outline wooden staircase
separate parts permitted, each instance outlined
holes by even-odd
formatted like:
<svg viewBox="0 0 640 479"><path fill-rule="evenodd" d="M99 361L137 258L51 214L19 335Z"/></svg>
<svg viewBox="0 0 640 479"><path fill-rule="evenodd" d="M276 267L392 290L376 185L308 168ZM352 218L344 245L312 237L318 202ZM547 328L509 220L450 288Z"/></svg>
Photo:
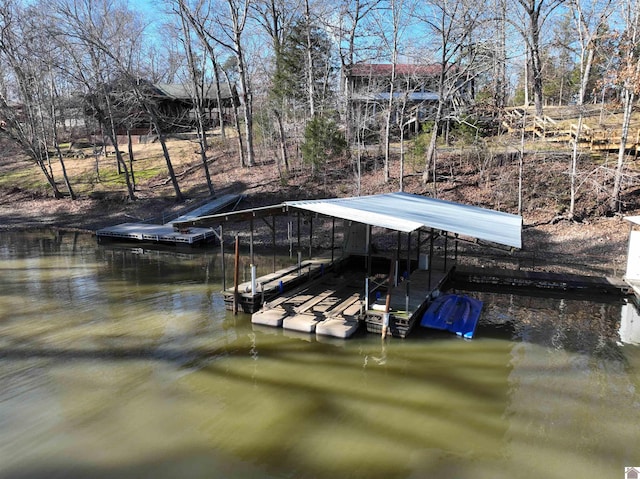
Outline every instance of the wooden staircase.
<svg viewBox="0 0 640 479"><path fill-rule="evenodd" d="M600 127L593 128L583 124L579 137L577 124L570 124L568 128L553 118L546 116L527 115L523 109L515 109L507 112L502 124L506 131L513 134L519 134L523 133L552 142L563 143L573 146L577 140L579 148L588 149L593 152L618 151L620 146L621 138L621 129ZM640 156L640 129L630 129L625 146L625 150L636 157Z"/></svg>

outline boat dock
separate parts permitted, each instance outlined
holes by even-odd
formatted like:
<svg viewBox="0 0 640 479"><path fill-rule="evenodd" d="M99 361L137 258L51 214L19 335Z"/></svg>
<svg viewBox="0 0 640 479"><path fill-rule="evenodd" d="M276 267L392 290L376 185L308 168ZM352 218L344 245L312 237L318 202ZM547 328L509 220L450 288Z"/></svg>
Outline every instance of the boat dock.
<svg viewBox="0 0 640 479"><path fill-rule="evenodd" d="M237 202L242 198L238 195L223 195L191 211L163 224L157 224L141 222L128 222L96 230L97 241L105 240L147 242L181 245L194 245L207 242L216 236L216 232L210 228L175 228L174 224L204 215L219 211Z"/></svg>
<svg viewBox="0 0 640 479"><path fill-rule="evenodd" d="M458 241L473 238L474 242L511 248L521 248L522 216L405 193L399 192L358 197L291 201L276 205L196 218L174 223L177 231L202 226L212 227L232 222L248 222L250 261L253 266L253 241L254 221L262 218L272 233L272 243L276 246L276 216L287 222L289 250L293 251L293 237L297 238L297 248L299 256L304 246L301 241L302 234L309 233L308 248L312 258L314 225L321 223L327 233L331 231L329 252L335 253L337 225L341 258L358 259L334 268L334 261L302 262L258 279L252 265L251 282L238 284L239 238L236 234L236 250L234 288L224 290L225 303L253 314L253 324L269 324L292 330L346 337L352 334L351 326L366 323L368 330L403 337L407 335L425 310L435 291L442 287L455 265ZM373 241L378 233L396 237L396 253L389 257L375 256L377 249ZM322 289L314 291L309 289L316 282L327 281ZM389 306L376 303L388 291ZM337 270L348 271L362 276L341 276ZM449 243L453 243L453 253L449 254ZM401 265L406 258L406 268ZM359 283L359 289L351 287Z"/></svg>
<svg viewBox="0 0 640 479"><path fill-rule="evenodd" d="M366 272L354 267L354 262L345 261L344 267L327 273L280 294L275 290L273 299L264 302L263 307L252 314L252 323L321 336L348 338L361 326L365 325L368 332L382 334L389 277L381 273L368 277ZM436 290L441 289L454 268L451 262L448 269L428 270L417 269L405 280L393 287L390 292L389 325L387 333L394 336L404 338L423 314Z"/></svg>

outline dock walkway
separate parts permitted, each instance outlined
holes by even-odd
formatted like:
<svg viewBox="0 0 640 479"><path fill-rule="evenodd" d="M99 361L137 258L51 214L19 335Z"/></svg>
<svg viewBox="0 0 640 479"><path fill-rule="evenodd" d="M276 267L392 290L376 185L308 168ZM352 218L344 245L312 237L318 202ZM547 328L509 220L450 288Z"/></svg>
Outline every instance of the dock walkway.
<svg viewBox="0 0 640 479"><path fill-rule="evenodd" d="M629 285L620 279L610 277L590 276L562 273L556 273L540 271L535 271L483 268L465 265L456 267L454 281L459 282L497 286L518 287L525 288L564 291L582 292L590 294L613 294L617 295L629 293Z"/></svg>

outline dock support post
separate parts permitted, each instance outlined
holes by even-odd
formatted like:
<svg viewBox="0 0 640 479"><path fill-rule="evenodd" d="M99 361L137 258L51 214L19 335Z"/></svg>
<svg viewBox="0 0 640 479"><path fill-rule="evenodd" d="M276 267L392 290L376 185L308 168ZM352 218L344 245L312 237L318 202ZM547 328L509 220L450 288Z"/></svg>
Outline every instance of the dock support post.
<svg viewBox="0 0 640 479"><path fill-rule="evenodd" d="M256 263L254 261L254 251L253 247L254 241L254 227L253 216L250 220L250 263L252 264Z"/></svg>
<svg viewBox="0 0 640 479"><path fill-rule="evenodd" d="M458 233L456 233L455 236L455 253L454 258L457 264L458 256Z"/></svg>
<svg viewBox="0 0 640 479"><path fill-rule="evenodd" d="M388 283L386 299L385 304L385 310L383 315L382 334L381 333L382 339L386 339L387 332L390 322L390 315L389 311L390 309L391 293L393 286L394 282L393 280L395 264L397 263L398 258L396 257L394 262L393 258L390 262L390 269L388 279Z"/></svg>
<svg viewBox="0 0 640 479"><path fill-rule="evenodd" d="M334 256L335 238L335 217L332 217L332 232L331 251L331 261L333 264L334 260Z"/></svg>
<svg viewBox="0 0 640 479"><path fill-rule="evenodd" d="M366 252L367 254L366 259L367 275L371 277L372 269L372 262L371 239L372 225L367 225L366 232Z"/></svg>
<svg viewBox="0 0 640 479"><path fill-rule="evenodd" d="M407 276L405 280L406 284L405 309L409 313L409 306L410 288L411 266L410 258L411 236L411 232L407 232L407 261L406 265L407 269Z"/></svg>
<svg viewBox="0 0 640 479"><path fill-rule="evenodd" d="M444 258L444 267L443 271L447 271L448 248L448 232L446 231L444 231L445 239Z"/></svg>
<svg viewBox="0 0 640 479"><path fill-rule="evenodd" d="M365 279L365 311L369 309L369 278L368 275Z"/></svg>
<svg viewBox="0 0 640 479"><path fill-rule="evenodd" d="M235 242L235 254L234 277L234 287L233 310L233 314L238 314L238 293L239 271L239 237L236 233Z"/></svg>
<svg viewBox="0 0 640 479"><path fill-rule="evenodd" d="M254 296L256 292L256 266L253 264L250 265L251 271L251 292L252 296Z"/></svg>
<svg viewBox="0 0 640 479"><path fill-rule="evenodd" d="M227 290L226 289L226 274L225 255L223 235L223 225L220 225L220 238L221 260L222 279L223 287L223 291Z"/></svg>
<svg viewBox="0 0 640 479"><path fill-rule="evenodd" d="M397 233L397 247L396 258L395 265L396 263L395 269L394 286L397 286L399 282L400 273L399 268L399 261L401 253L401 233L399 230Z"/></svg>
<svg viewBox="0 0 640 479"><path fill-rule="evenodd" d="M431 291L432 283L432 272L434 261L433 255L434 239L434 232L432 227L430 236L429 257L429 269L428 267L429 273L428 278L429 288Z"/></svg>
<svg viewBox="0 0 640 479"><path fill-rule="evenodd" d="M311 214L309 221L309 259L313 258L312 257L312 249L313 229L313 217Z"/></svg>

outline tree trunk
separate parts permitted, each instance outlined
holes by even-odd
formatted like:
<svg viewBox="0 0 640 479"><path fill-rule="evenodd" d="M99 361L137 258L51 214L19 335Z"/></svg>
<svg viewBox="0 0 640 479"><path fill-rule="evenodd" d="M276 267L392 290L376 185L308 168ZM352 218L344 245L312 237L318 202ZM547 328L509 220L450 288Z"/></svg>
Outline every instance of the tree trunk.
<svg viewBox="0 0 640 479"><path fill-rule="evenodd" d="M311 37L311 20L309 4L309 0L305 0L305 9L306 37L307 75L307 82L310 118L315 117L315 96L314 73L314 67L312 51L313 47Z"/></svg>
<svg viewBox="0 0 640 479"><path fill-rule="evenodd" d="M220 132L222 138L226 138L226 134L222 101L220 90L220 76L218 63L212 53L211 55L212 66L214 73L214 77L216 84L216 98L218 109L218 119L220 126ZM233 93L230 89L231 101L233 101Z"/></svg>
<svg viewBox="0 0 640 479"><path fill-rule="evenodd" d="M59 160L63 176L63 179L68 192L71 199L74 200L77 198L72 188L67 172L66 167L63 156L59 144L56 139L54 142L54 146Z"/></svg>
<svg viewBox="0 0 640 479"><path fill-rule="evenodd" d="M124 171L129 200L133 201L136 199L133 186L130 177L130 175L119 148L116 129L113 119L113 110L111 106L110 94L106 93L105 98L107 109L106 114L109 120L108 127L109 136L115 150L115 153L118 166L118 171ZM103 115L98 120L104 125L106 124L106 120ZM104 148L106 154L106 142Z"/></svg>
<svg viewBox="0 0 640 479"><path fill-rule="evenodd" d="M240 160L240 166L243 167L245 166L245 153L242 136L242 132L240 123L239 118L238 109L234 101L233 106L233 118L237 136L238 152ZM223 70L227 84L231 89L231 84L229 76L227 72Z"/></svg>
<svg viewBox="0 0 640 479"><path fill-rule="evenodd" d="M173 168L168 149L166 145L166 140L164 134L160 128L156 119L152 115L152 121L156 130L163 152L171 182L173 186L177 202L184 202L184 197L181 192L174 169Z"/></svg>
<svg viewBox="0 0 640 479"><path fill-rule="evenodd" d="M579 143L583 126L584 110L583 105L579 101L579 113L577 129L575 139L572 150L572 155L570 179L570 202L568 216L571 221L575 218L576 189L578 154Z"/></svg>
<svg viewBox="0 0 640 479"><path fill-rule="evenodd" d="M425 168L423 174L422 181L426 184L429 179L430 169L431 166L433 185L433 191L434 197L437 197L436 172L436 160L437 156L436 151L438 128L439 129L443 107L443 103L442 94L441 94L434 120L433 129L426 155Z"/></svg>
<svg viewBox="0 0 640 479"><path fill-rule="evenodd" d="M132 139L131 130L127 128L127 136L128 142L127 142L129 161L129 171L131 176L131 180L134 191L136 186L135 181L134 169L133 165L134 157Z"/></svg>
<svg viewBox="0 0 640 479"><path fill-rule="evenodd" d="M614 183L610 205L611 212L622 212L621 196L622 184L622 179L624 171L624 162L626 155L626 145L635 97L634 93L625 88L624 93L625 97L624 112L618 157L614 179Z"/></svg>
<svg viewBox="0 0 640 479"><path fill-rule="evenodd" d="M282 120L279 111L276 109L274 109L274 115L276 119L278 127L280 148L281 153L282 161L285 167L285 171L289 174L289 163L287 150L286 145L286 138Z"/></svg>
<svg viewBox="0 0 640 479"><path fill-rule="evenodd" d="M252 106L252 97L251 88L248 80L242 47L240 43L239 33L236 37L236 49L237 47L236 57L238 64L238 71L240 82L243 114L245 122L246 150L246 166L251 167L255 165L255 161L253 141L253 129Z"/></svg>

